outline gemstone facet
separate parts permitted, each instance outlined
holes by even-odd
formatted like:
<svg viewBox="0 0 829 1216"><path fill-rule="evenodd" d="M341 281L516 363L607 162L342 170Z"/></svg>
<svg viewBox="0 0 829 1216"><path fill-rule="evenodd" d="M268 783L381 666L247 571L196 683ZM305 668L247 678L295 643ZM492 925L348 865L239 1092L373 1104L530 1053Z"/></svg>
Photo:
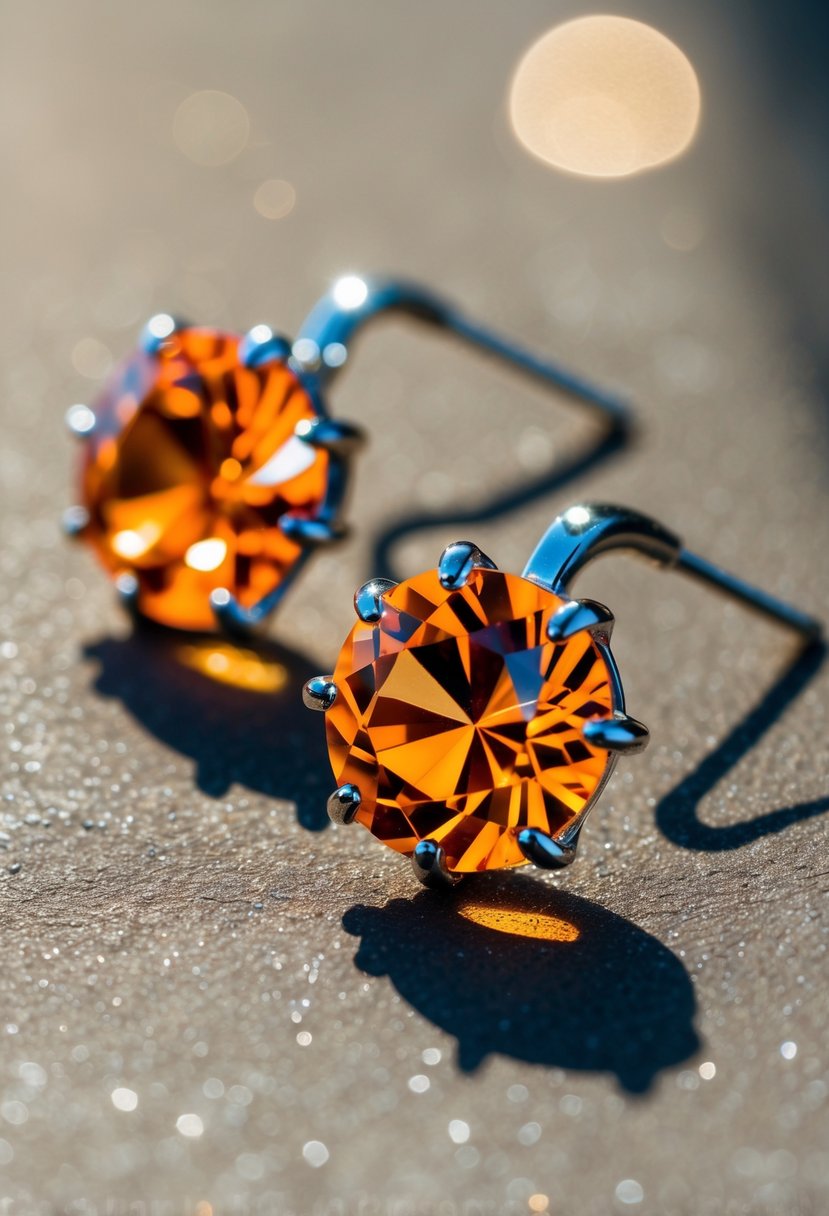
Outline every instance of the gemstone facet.
<svg viewBox="0 0 829 1216"><path fill-rule="evenodd" d="M419 841L430 840L443 847L450 871L467 872L521 865L525 860L516 838L528 826L556 836L574 824L600 788L612 761L605 750L590 746L581 735L585 721L614 712L614 682L606 649L586 630L556 644L547 639L546 624L564 602L551 592L521 577L478 567L460 589L444 590L434 570L400 584L383 596L381 617L376 623L357 621L342 650L333 677L338 696L325 716L329 754L337 783L354 785L361 794L356 819L391 848L410 856Z"/></svg>
<svg viewBox="0 0 829 1216"><path fill-rule="evenodd" d="M229 591L243 607L250 607L279 586L299 558L302 547L282 533L279 523L287 513L314 516L325 495L329 457L294 434L297 423L317 417L313 403L294 372L278 357L250 369L239 360L237 336L205 329L183 328L170 333L153 353L136 352L115 371L94 406L95 427L84 443L81 472L81 500L90 517L84 534L112 576L130 573L138 580L137 610L162 624L190 630L214 629L209 595L220 588Z"/></svg>

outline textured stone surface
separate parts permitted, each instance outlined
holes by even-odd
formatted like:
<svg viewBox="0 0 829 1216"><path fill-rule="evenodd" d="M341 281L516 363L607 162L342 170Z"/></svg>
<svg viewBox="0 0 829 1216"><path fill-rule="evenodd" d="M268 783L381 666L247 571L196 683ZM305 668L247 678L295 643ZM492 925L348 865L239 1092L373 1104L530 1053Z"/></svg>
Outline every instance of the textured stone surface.
<svg viewBox="0 0 829 1216"><path fill-rule="evenodd" d="M301 681L331 667L352 618L351 593L369 575L426 570L449 540L471 537L504 568L519 570L552 515L581 496L623 501L661 517L708 556L820 613L829 601L826 420L821 340L826 206L812 179L803 66L762 110L783 39L761 54L762 6L635 2L625 12L653 21L682 45L700 72L706 118L694 152L663 171L612 185L548 173L513 144L502 103L514 62L559 13L548 4L252 2L241 6L47 2L4 5L2 368L0 559L0 730L3 736L0 901L0 1190L15 1212L200 1212L399 1212L525 1214L537 1194L557 1213L762 1214L825 1212L829 1186L826 993L829 682L783 633L696 587L622 558L592 567L577 589L611 606L630 711L652 727L650 750L617 769L569 872L487 875L458 906L419 891L404 860L360 830L324 826L330 781L321 720L300 707ZM316 561L293 590L260 661L150 633L133 637L93 556L59 537L75 455L61 425L66 405L90 399L147 316L163 308L236 333L261 320L289 333L336 274L390 267L433 282L481 316L631 394L644 424L629 447L585 467L595 432L588 418L418 327L390 321L362 340L331 404L370 430L351 506L355 538ZM246 150L215 168L187 159L172 135L176 107L198 89L236 96L251 119ZM253 206L260 182L290 181L297 201L285 219L267 220ZM208 678L241 661L246 688Z"/></svg>

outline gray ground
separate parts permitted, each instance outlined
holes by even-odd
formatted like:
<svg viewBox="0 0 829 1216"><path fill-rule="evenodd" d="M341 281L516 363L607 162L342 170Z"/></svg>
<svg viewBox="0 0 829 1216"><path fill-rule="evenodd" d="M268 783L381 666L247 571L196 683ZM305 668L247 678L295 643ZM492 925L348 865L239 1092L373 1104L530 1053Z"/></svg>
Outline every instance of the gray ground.
<svg viewBox="0 0 829 1216"><path fill-rule="evenodd" d="M565 922L565 941L542 941L488 928L417 888L406 864L361 830L328 829L322 808L330 783L319 719L297 707L301 680L330 666L349 625L352 588L384 563L402 575L426 568L449 539L469 534L506 567L517 571L553 513L578 498L613 498L656 513L709 556L822 614L829 590L826 413L820 390L820 205L807 124L775 94L759 22L715 6L631 2L624 11L655 22L682 44L699 71L706 106L701 140L676 166L623 183L594 183L549 172L518 149L507 130L502 101L515 60L539 32L581 4L425 2L15 3L3 3L3 193L0 694L4 748L0 826L0 1191L10 1212L333 1213L528 1213L579 1213L809 1213L825 1211L829 1180L826 996L827 676L784 633L681 581L621 559L592 569L580 587L617 611L616 647L632 712L652 725L651 750L622 764L585 834L581 860L562 878L529 873L483 880L468 899L504 910L504 927ZM644 424L635 444L578 472L596 431L576 412L412 326L388 323L364 341L332 404L371 431L352 505L355 538L311 567L286 604L262 658L285 682L276 697L230 689L185 666L175 640L131 634L91 556L63 544L56 521L71 492L64 406L93 396L105 356L127 352L143 317L161 307L239 330L263 319L290 332L335 275L354 269L399 269L443 288L473 311L632 395ZM176 150L170 127L178 103L204 87L241 98L253 123L248 148L225 168L200 168ZM261 219L251 197L267 177L293 182L297 206L283 221ZM466 517L554 465L559 472L531 502L471 523ZM434 521L387 546L382 536L427 510Z"/></svg>

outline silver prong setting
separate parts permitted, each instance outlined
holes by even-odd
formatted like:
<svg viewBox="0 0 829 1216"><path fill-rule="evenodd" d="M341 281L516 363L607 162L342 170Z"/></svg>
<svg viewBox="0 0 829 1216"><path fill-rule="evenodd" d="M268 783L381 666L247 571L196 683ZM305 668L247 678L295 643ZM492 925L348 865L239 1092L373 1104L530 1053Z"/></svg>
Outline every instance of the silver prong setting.
<svg viewBox="0 0 829 1216"><path fill-rule="evenodd" d="M90 515L88 510L79 504L67 508L62 514L62 528L65 535L71 539L80 539L90 524Z"/></svg>
<svg viewBox="0 0 829 1216"><path fill-rule="evenodd" d="M610 610L603 605L594 601L585 599L576 599L563 604L551 617L547 626L547 636L550 641L556 643L562 642L584 630L595 636L602 636L606 641L610 638L615 620Z"/></svg>
<svg viewBox="0 0 829 1216"><path fill-rule="evenodd" d="M585 723L582 732L584 740L593 746L618 754L635 754L644 750L648 745L650 734L646 726L623 712L616 712L611 717L592 719Z"/></svg>
<svg viewBox="0 0 829 1216"><path fill-rule="evenodd" d="M354 596L354 608L359 619L368 624L375 624L381 619L383 611L383 597L396 587L397 583L391 580L383 578L375 578L362 585L356 592Z"/></svg>
<svg viewBox="0 0 829 1216"><path fill-rule="evenodd" d="M309 679L303 687L303 701L305 706L310 709L323 712L327 712L333 705L337 696L337 687L331 676L320 675Z"/></svg>
<svg viewBox="0 0 829 1216"><path fill-rule="evenodd" d="M319 344L313 339L300 337L293 343L291 359L301 371L308 373L314 373L319 370L322 362L322 357Z"/></svg>
<svg viewBox="0 0 829 1216"><path fill-rule="evenodd" d="M233 594L227 588L216 588L210 594L210 604L214 617L219 628L226 633L240 639L247 638L253 633L260 621L241 605Z"/></svg>
<svg viewBox="0 0 829 1216"><path fill-rule="evenodd" d="M438 565L438 573L441 586L448 590L457 590L466 584L474 568L479 567L490 569L497 569L496 564L473 543L468 541L456 541L447 546L441 555Z"/></svg>
<svg viewBox="0 0 829 1216"><path fill-rule="evenodd" d="M346 783L335 790L329 797L327 801L327 812L332 822L337 825L347 825L353 822L359 810L361 799L360 791L356 786L350 783Z"/></svg>
<svg viewBox="0 0 829 1216"><path fill-rule="evenodd" d="M282 516L279 522L280 529L287 538L304 547L312 549L321 548L342 540L347 534L348 530L345 525L323 517L316 518L289 512Z"/></svg>
<svg viewBox="0 0 829 1216"><path fill-rule="evenodd" d="M577 851L575 842L571 845L565 845L537 828L525 828L518 834L517 843L524 857L530 862L543 869L556 870L568 867L575 859Z"/></svg>
<svg viewBox="0 0 829 1216"><path fill-rule="evenodd" d="M153 316L145 325L139 340L140 347L146 354L157 355L176 332L184 327L184 323L167 313L160 313Z"/></svg>
<svg viewBox="0 0 829 1216"><path fill-rule="evenodd" d="M416 845L411 858L413 871L420 882L429 889L445 891L450 890L458 884L462 876L449 870L444 848L432 840L422 840Z"/></svg>
<svg viewBox="0 0 829 1216"><path fill-rule="evenodd" d="M116 576L115 581L116 594L123 608L134 617L138 615L138 603L140 592L139 580L133 572L125 571Z"/></svg>
<svg viewBox="0 0 829 1216"><path fill-rule="evenodd" d="M295 435L304 442L317 449L326 451L341 458L349 456L364 443L365 435L362 429L352 424L339 419L319 416L313 419L307 418L301 419L295 428Z"/></svg>
<svg viewBox="0 0 829 1216"><path fill-rule="evenodd" d="M292 350L291 342L285 337L275 333L268 325L260 324L251 328L243 337L240 343L238 352L240 361L244 366L253 369L273 360L286 361L290 357Z"/></svg>
<svg viewBox="0 0 829 1216"><path fill-rule="evenodd" d="M88 438L93 432L97 421L94 412L87 404L77 403L69 407L65 416L65 420L67 428L73 437L80 440Z"/></svg>

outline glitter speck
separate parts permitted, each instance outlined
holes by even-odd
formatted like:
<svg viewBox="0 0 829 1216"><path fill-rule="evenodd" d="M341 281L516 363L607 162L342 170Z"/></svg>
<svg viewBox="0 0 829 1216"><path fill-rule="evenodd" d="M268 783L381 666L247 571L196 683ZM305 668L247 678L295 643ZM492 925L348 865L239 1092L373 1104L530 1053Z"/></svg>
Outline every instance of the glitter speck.
<svg viewBox="0 0 829 1216"><path fill-rule="evenodd" d="M119 1110L127 1112L133 1111L137 1108L138 1102L138 1096L136 1092L126 1087L119 1087L112 1091L111 1096L111 1100L114 1107Z"/></svg>
<svg viewBox="0 0 829 1216"><path fill-rule="evenodd" d="M25 1123L28 1119L29 1112L27 1107L23 1102L16 1100L10 1100L3 1103L0 1107L0 1115L7 1122L15 1126L19 1126Z"/></svg>
<svg viewBox="0 0 829 1216"><path fill-rule="evenodd" d="M176 1127L180 1134L188 1138L198 1138L203 1134L204 1128L203 1121L197 1114L191 1113L186 1113L179 1116L176 1122Z"/></svg>
<svg viewBox="0 0 829 1216"><path fill-rule="evenodd" d="M644 1197L644 1192L640 1183L634 1179L626 1179L619 1182L615 1191L616 1197L622 1204L631 1205L640 1203Z"/></svg>
<svg viewBox="0 0 829 1216"><path fill-rule="evenodd" d="M316 1140L311 1140L305 1144L302 1151L305 1161L314 1168L318 1168L324 1165L329 1159L330 1154L325 1144Z"/></svg>
<svg viewBox="0 0 829 1216"><path fill-rule="evenodd" d="M428 1077L423 1074L417 1074L409 1079L408 1086L411 1091L418 1094L426 1092L430 1087L430 1081Z"/></svg>
<svg viewBox="0 0 829 1216"><path fill-rule="evenodd" d="M35 1062L23 1062L19 1068L19 1076L26 1084L33 1087L40 1088L47 1084L47 1075L44 1069L40 1065Z"/></svg>
<svg viewBox="0 0 829 1216"><path fill-rule="evenodd" d="M780 1053L783 1058L788 1061L794 1059L797 1053L797 1044L792 1041L784 1041L780 1047Z"/></svg>
<svg viewBox="0 0 829 1216"><path fill-rule="evenodd" d="M708 1061L703 1063L699 1067L699 1075L704 1080L712 1080L716 1074L716 1065L712 1062Z"/></svg>
<svg viewBox="0 0 829 1216"><path fill-rule="evenodd" d="M470 1134L470 1127L465 1121L458 1119L454 1119L449 1122L448 1128L448 1132L451 1139L455 1144L464 1144L469 1140Z"/></svg>
<svg viewBox="0 0 829 1216"><path fill-rule="evenodd" d="M519 1143L525 1146L531 1146L538 1142L540 1138L542 1129L539 1123L533 1121L527 1123L520 1128L517 1136Z"/></svg>

